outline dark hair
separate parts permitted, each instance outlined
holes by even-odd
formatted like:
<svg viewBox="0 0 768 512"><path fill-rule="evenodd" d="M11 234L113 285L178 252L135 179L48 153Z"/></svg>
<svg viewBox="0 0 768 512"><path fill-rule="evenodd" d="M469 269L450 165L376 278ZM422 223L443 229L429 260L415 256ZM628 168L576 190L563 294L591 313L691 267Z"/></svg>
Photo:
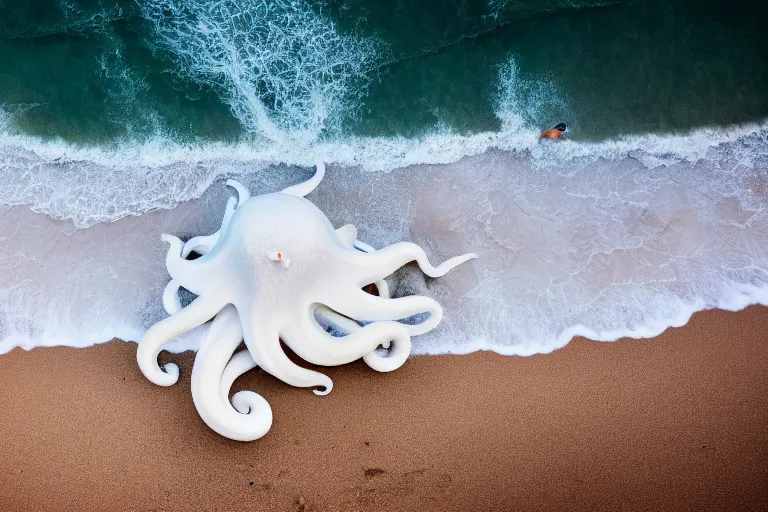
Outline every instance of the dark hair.
<svg viewBox="0 0 768 512"><path fill-rule="evenodd" d="M560 131L565 131L566 129L566 124L564 123L560 123L556 125L555 128L556 129Z"/></svg>

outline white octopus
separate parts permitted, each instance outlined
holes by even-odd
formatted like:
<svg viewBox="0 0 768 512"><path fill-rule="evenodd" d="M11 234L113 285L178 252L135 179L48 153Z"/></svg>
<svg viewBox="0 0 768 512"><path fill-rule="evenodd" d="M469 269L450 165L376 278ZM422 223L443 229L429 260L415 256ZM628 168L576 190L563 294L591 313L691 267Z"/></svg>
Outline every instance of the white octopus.
<svg viewBox="0 0 768 512"><path fill-rule="evenodd" d="M191 378L193 399L200 416L214 431L233 440L250 441L264 436L272 425L272 410L262 396L250 391L237 392L229 403L229 391L236 378L257 365L280 380L294 386L315 388L315 394L327 394L332 388L332 380L321 373L298 366L287 357L280 344L281 338L298 356L316 365L337 366L362 358L372 369L386 373L402 366L410 353L410 337L432 330L442 319L442 307L430 297L414 296L390 299L384 278L402 266L414 260L429 277L440 277L456 266L477 256L472 253L450 259L438 267L431 266L424 251L414 243L401 242L377 251L356 239L356 227L347 225L335 230L325 215L304 196L314 189L324 177L324 164L318 163L316 174L308 181L276 193L252 197L238 182L228 181L238 192L239 200L229 199L221 230L212 235L192 238L185 244L175 236L163 235L162 240L171 244L165 262L172 278L163 295L164 308L172 315L151 327L139 342L137 358L141 371L152 382L165 387L177 383L179 371L175 363L159 368L156 358L166 342L215 318L196 355ZM177 292L182 287L199 296L183 309ZM409 325L396 321L426 312L430 316L419 324ZM347 335L339 337L332 336L320 325L317 318ZM361 289L375 282L380 296L371 295ZM193 251L203 255L195 260L184 259ZM234 353L243 339L247 349ZM377 350L381 347L388 349L386 355Z"/></svg>

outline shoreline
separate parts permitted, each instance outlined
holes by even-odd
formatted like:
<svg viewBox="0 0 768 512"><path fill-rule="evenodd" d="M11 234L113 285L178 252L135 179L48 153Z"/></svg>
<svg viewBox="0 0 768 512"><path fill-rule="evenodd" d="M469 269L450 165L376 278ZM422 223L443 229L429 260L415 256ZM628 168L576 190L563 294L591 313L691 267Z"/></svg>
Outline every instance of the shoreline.
<svg viewBox="0 0 768 512"><path fill-rule="evenodd" d="M272 429L262 440L242 444L219 437L200 420L193 406L189 386L192 353L160 356L178 363L182 373L179 383L167 389L150 384L137 369L134 344L114 342L85 349L41 348L28 352L18 349L0 357L0 432L0 501L7 510L394 510L631 509L726 509L755 510L768 508L768 359L768 307L753 306L739 312L711 310L695 314L687 326L670 329L656 338L605 343L578 339L551 354L517 358L483 352L462 356L418 356L390 375L373 372L361 362L322 370L334 380L334 389L326 398L286 385L256 369L237 381L234 389L252 389L267 398L275 413Z"/></svg>

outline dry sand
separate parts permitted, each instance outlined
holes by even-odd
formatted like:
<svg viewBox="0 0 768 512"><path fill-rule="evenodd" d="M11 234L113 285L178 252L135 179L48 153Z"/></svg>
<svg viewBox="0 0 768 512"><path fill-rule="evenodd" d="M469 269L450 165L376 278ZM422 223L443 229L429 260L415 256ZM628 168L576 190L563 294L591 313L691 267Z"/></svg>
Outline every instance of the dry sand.
<svg viewBox="0 0 768 512"><path fill-rule="evenodd" d="M752 307L738 313L711 311L695 315L690 324L653 339L601 343L579 340L552 354L524 358L478 353L467 356L415 357L393 374L377 374L360 363L326 370L336 383L331 395L319 398L306 389L294 389L254 370L235 385L262 393L272 406L276 420L266 438L247 444L225 440L206 427L194 410L188 385L193 354L166 357L180 363L183 378L174 388L152 386L140 373L135 362L135 345L118 341L87 349L49 348L0 355L0 510L346 510L553 510L557 509L634 510L768 510L768 308Z"/></svg>

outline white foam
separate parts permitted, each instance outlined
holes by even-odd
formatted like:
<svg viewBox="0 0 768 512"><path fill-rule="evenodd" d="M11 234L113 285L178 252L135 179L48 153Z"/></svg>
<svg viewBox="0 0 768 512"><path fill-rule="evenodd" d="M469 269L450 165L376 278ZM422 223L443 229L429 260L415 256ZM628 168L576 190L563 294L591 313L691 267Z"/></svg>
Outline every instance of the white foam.
<svg viewBox="0 0 768 512"><path fill-rule="evenodd" d="M365 85L366 77L384 51L384 46L373 39L340 34L331 20L315 11L305 2L274 0L240 0L236 2L220 0L151 0L139 2L143 17L153 23L156 42L174 58L177 73L215 90L231 108L233 113L250 133L258 134L269 140L313 141L337 119L356 88Z"/></svg>

